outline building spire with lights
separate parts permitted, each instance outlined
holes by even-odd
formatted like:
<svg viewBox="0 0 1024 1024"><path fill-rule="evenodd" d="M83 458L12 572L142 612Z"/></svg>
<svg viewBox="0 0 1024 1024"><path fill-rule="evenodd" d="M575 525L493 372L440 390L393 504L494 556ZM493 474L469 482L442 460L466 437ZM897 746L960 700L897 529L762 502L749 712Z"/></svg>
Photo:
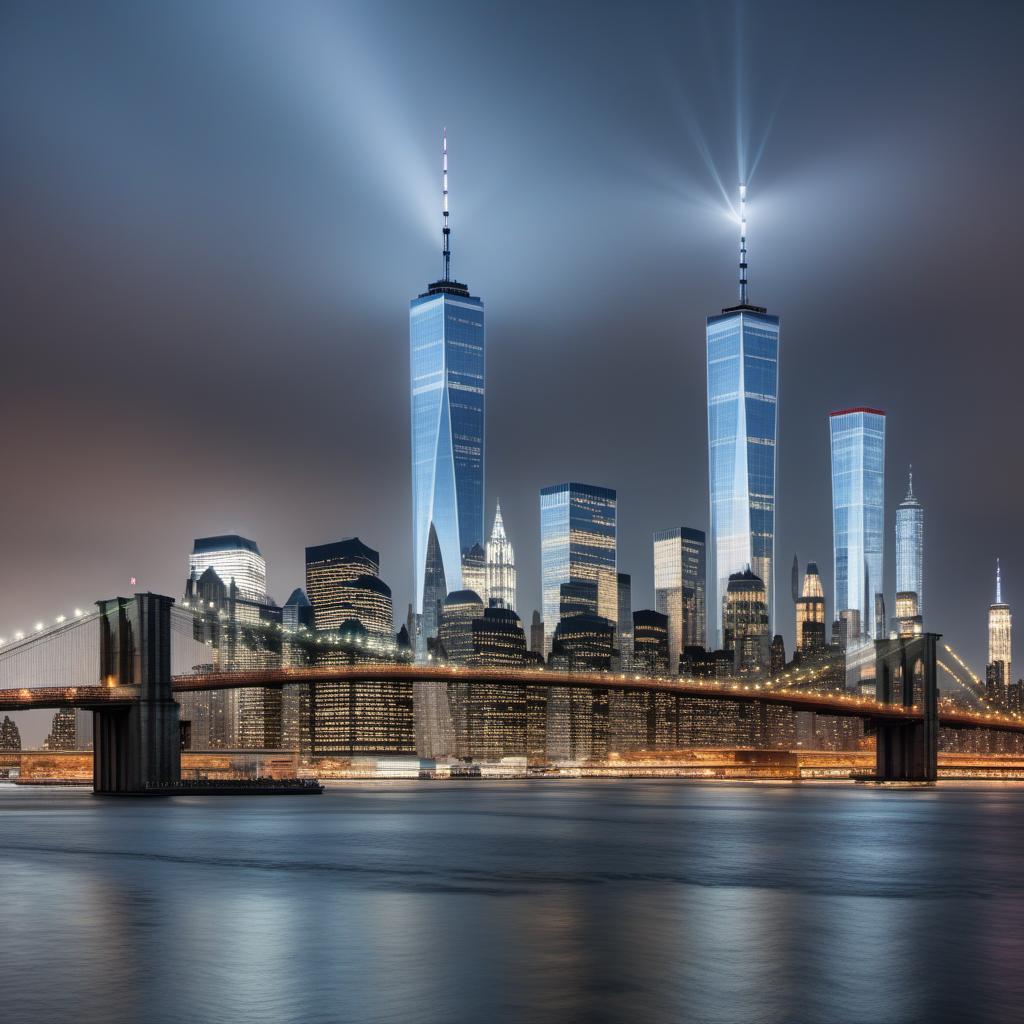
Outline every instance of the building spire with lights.
<svg viewBox="0 0 1024 1024"><path fill-rule="evenodd" d="M1001 587L1001 570L999 557L997 558L996 571L996 589L995 604L1002 604Z"/></svg>
<svg viewBox="0 0 1024 1024"><path fill-rule="evenodd" d="M739 185L740 249L739 274L739 300L741 305L746 305L748 300L747 295L748 282L747 277L747 261L746 232L747 228L746 219L746 203L747 187L744 183Z"/></svg>
<svg viewBox="0 0 1024 1024"><path fill-rule="evenodd" d="M450 237L448 195L448 165L446 127L442 131L442 190L443 212L443 281L450 282Z"/></svg>

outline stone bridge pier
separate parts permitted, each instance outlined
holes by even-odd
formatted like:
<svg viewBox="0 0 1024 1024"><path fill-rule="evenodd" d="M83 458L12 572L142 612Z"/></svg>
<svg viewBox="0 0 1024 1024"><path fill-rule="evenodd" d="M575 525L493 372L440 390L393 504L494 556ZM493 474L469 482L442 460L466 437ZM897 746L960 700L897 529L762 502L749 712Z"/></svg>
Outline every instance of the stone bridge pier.
<svg viewBox="0 0 1024 1024"><path fill-rule="evenodd" d="M99 793L144 793L152 785L179 782L180 773L179 708L171 693L171 637L170 614L173 598L145 592L131 597L98 601L99 612L101 685L136 687L139 697L127 708L94 709L94 792Z"/></svg>
<svg viewBox="0 0 1024 1024"><path fill-rule="evenodd" d="M939 726L936 649L940 634L927 633L918 636L876 641L876 684L878 701L909 707L915 706L923 713L920 720L899 722L880 720L875 722L876 746L876 780L882 782L934 782L937 778L937 765Z"/></svg>

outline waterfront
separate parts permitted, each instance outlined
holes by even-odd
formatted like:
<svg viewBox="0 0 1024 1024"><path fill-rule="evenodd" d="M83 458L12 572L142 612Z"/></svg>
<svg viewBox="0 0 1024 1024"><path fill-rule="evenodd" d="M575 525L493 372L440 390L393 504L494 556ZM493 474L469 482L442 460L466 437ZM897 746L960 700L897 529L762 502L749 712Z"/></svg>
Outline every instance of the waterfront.
<svg viewBox="0 0 1024 1024"><path fill-rule="evenodd" d="M337 786L312 799L183 797L163 801L103 800L81 791L0 788L0 899L4 923L0 981L6 1021L220 1021L720 1021L1017 1021L1024 994L1024 786L947 786L925 791L882 791L847 785L764 785L623 780L556 782L356 783Z"/></svg>

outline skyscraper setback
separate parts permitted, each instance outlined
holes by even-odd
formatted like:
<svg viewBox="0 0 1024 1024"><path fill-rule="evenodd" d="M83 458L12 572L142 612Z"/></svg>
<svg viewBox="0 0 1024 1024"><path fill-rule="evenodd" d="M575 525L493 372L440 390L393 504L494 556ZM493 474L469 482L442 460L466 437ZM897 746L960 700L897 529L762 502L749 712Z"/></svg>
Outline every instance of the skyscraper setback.
<svg viewBox="0 0 1024 1024"><path fill-rule="evenodd" d="M834 611L836 618L842 618L842 612L852 612L845 618L851 623L849 641L883 638L885 634L884 611L880 623L879 616L883 595L885 415L882 411L866 407L855 407L831 413L829 421L830 428L833 508L834 580Z"/></svg>
<svg viewBox="0 0 1024 1024"><path fill-rule="evenodd" d="M446 136L442 157L443 275L410 303L410 361L414 579L416 611L423 615L429 539L433 527L449 590L462 590L462 556L484 541L484 463L485 339L483 302L451 277Z"/></svg>
<svg viewBox="0 0 1024 1024"><path fill-rule="evenodd" d="M1001 665L1003 686L1009 685L1012 680L1011 670L1012 666L1012 619L1009 605L1003 602L1001 568L997 558L996 570L995 601L989 608L988 623L988 665Z"/></svg>
<svg viewBox="0 0 1024 1024"><path fill-rule="evenodd" d="M739 303L707 319L707 393L711 546L711 570L709 584L710 629L708 643L720 639L723 601L730 575L750 568L765 584L770 627L774 631L774 564L779 331L779 317L768 314L766 308L749 304L747 291L746 186L740 185L740 232Z"/></svg>

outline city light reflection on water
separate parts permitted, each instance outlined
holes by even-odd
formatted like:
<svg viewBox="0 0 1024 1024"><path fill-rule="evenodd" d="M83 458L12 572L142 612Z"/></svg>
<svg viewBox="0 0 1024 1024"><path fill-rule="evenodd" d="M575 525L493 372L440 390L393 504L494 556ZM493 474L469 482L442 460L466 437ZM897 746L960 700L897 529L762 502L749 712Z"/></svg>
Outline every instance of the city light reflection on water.
<svg viewBox="0 0 1024 1024"><path fill-rule="evenodd" d="M1024 787L949 787L924 792L878 791L849 786L771 786L604 780L600 781L352 784L328 790L322 797L178 798L166 801L98 800L87 793L0 787L0 896L4 938L0 974L5 1022L30 1021L624 1021L1017 1021L1024 990Z"/></svg>

